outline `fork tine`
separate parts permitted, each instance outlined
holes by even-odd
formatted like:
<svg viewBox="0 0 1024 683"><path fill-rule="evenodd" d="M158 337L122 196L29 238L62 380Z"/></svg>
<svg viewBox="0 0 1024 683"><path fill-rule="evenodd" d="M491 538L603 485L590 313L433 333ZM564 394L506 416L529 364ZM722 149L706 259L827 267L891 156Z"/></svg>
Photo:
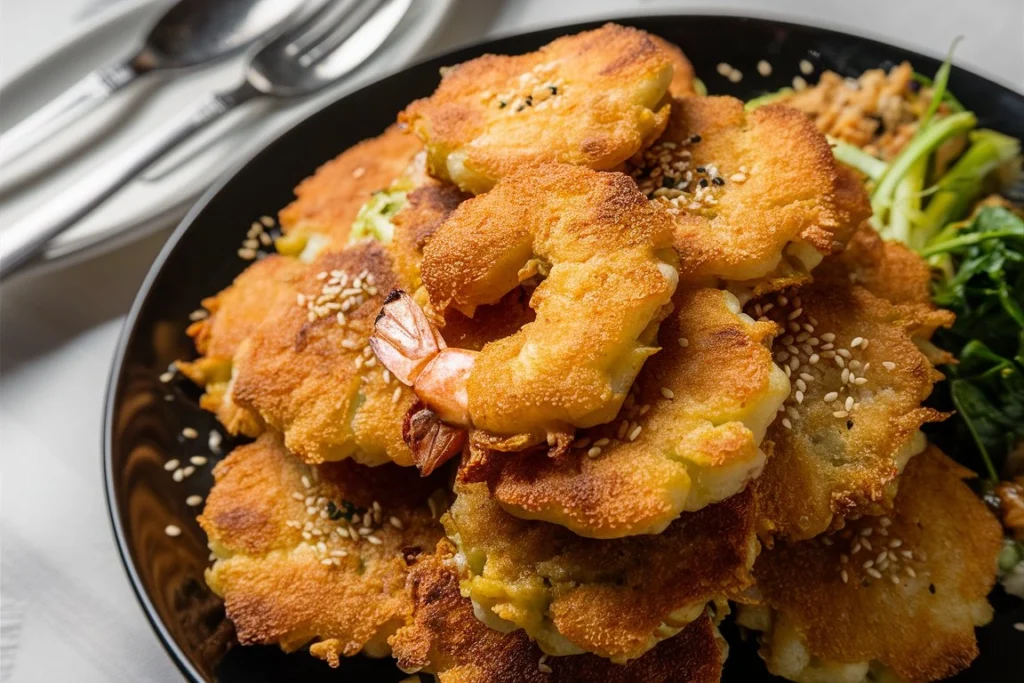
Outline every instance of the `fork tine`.
<svg viewBox="0 0 1024 683"><path fill-rule="evenodd" d="M325 30L320 32L315 43L309 45L307 50L299 59L299 64L304 67L308 67L316 63L325 56L330 54L345 41L351 37L369 18L375 14L384 2L383 0L361 0L353 12L335 24L329 26L325 21Z"/></svg>
<svg viewBox="0 0 1024 683"><path fill-rule="evenodd" d="M291 56L302 54L322 39L333 27L342 22L358 7L362 0L328 0L326 4L306 21L289 32L290 41L284 52Z"/></svg>
<svg viewBox="0 0 1024 683"><path fill-rule="evenodd" d="M333 0L309 0L309 9L299 14L295 23L288 26L271 41L266 46L270 47L285 48L312 27L317 25L328 13L339 5Z"/></svg>

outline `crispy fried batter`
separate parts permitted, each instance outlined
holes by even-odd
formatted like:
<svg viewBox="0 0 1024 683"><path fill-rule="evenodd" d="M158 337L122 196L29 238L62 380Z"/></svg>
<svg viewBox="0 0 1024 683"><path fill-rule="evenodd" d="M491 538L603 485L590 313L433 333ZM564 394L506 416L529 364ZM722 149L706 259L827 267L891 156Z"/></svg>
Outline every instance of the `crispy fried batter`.
<svg viewBox="0 0 1024 683"><path fill-rule="evenodd" d="M412 604L406 586L407 561L421 551L430 552L442 534L425 501L442 482L418 477L416 472L389 465L371 470L351 462L333 463L317 467L306 466L287 452L276 435L264 434L255 443L238 448L213 470L216 481L199 520L218 558L206 575L211 588L224 598L226 610L242 643L278 644L288 652L312 642L310 652L337 667L339 657L363 651L378 657L388 653L387 638L411 616ZM353 525L373 528L373 536L352 538ZM359 523L351 515L366 513ZM346 537L339 536L336 529L345 529ZM397 518L400 527L388 521Z"/></svg>
<svg viewBox="0 0 1024 683"><path fill-rule="evenodd" d="M681 278L713 283L717 279L746 284L759 293L804 280L824 255L840 251L858 224L870 215L864 188L838 165L824 136L801 114L785 107L767 106L745 113L741 101L728 97L691 97L674 101L668 128L655 145L636 159L633 173L641 189L674 215L675 246L681 257Z"/></svg>
<svg viewBox="0 0 1024 683"><path fill-rule="evenodd" d="M879 672L886 670L907 682L941 680L967 667L978 653L973 627L989 622L992 611L985 598L995 582L996 560L1003 540L999 524L963 480L974 475L931 446L907 465L891 515L880 518L865 517L835 536L788 545L780 544L760 556L754 569L765 605L756 609L740 608L739 623L766 632L761 652L772 672L797 681L833 681L854 682L883 679Z"/></svg>
<svg viewBox="0 0 1024 683"><path fill-rule="evenodd" d="M847 269L844 257L832 257L816 271L815 283L788 295L765 298L753 306L754 315L763 314L786 327L785 334L774 341L775 358L790 374L795 390L766 436L774 445L774 453L761 478L762 532L801 541L831 528L841 528L844 518L881 513L890 508L898 477L908 459L923 448L924 440L919 430L924 423L942 419L941 413L920 406L940 376L920 348L937 328L952 323L952 313L916 303L895 305L851 281L851 273L884 272L888 267ZM874 280L876 293L885 294L888 286ZM892 285L900 292L907 286L898 280Z"/></svg>
<svg viewBox="0 0 1024 683"><path fill-rule="evenodd" d="M930 289L931 273L927 262L902 242L882 239L869 223L865 222L858 229L840 257L852 282L860 285L876 296L886 299L895 304L916 304L931 305L931 294Z"/></svg>
<svg viewBox="0 0 1024 683"><path fill-rule="evenodd" d="M193 338L200 357L192 361L177 361L177 368L192 381L206 389L200 399L200 407L215 413L230 433L254 436L262 430L262 424L256 416L235 405L228 395L227 389L232 373L232 360L242 342L252 334L278 299L291 293L291 280L302 270L302 263L286 256L272 255L252 264L237 277L232 284L214 296L202 300L202 306L209 312L209 316L189 326L187 333Z"/></svg>
<svg viewBox="0 0 1024 683"><path fill-rule="evenodd" d="M431 97L412 102L400 116L427 145L429 171L438 178L450 180L465 190L478 193L488 190L498 179L521 168L548 162L565 162L602 170L613 169L654 140L664 127L669 111L664 99L672 77L672 57L641 30L609 24L599 29L561 38L535 52L517 56L486 55L445 70L441 84Z"/></svg>
<svg viewBox="0 0 1024 683"><path fill-rule="evenodd" d="M650 39L662 50L669 55L673 68L673 75L668 90L672 97L677 98L696 95L694 68L680 47L659 36L651 34Z"/></svg>
<svg viewBox="0 0 1024 683"><path fill-rule="evenodd" d="M530 300L538 317L515 334L487 345L475 360L468 382L468 411L476 428L495 435L510 436L526 433L537 442L550 434L607 422L614 417L643 362L653 351L651 343L675 287L676 272L668 215L646 200L627 176L617 173L601 173L564 163L523 170L503 179L492 191L462 203L431 239L425 250L421 274L435 312L443 314L452 307L472 316L477 306L493 303L536 274L546 275Z"/></svg>
<svg viewBox="0 0 1024 683"><path fill-rule="evenodd" d="M611 423L579 433L573 449L565 456L550 458L545 452L509 457L494 453L486 453L487 465L468 470L473 477L487 480L495 498L513 515L561 524L586 537L603 538L659 533L684 510L693 511L734 494L760 473L765 459L758 446L777 409L789 394L789 381L773 361L767 345L776 325L750 321L732 295L714 288L677 292L673 300L676 309L662 325L658 336L662 349L645 365L619 417Z"/></svg>
<svg viewBox="0 0 1024 683"><path fill-rule="evenodd" d="M352 225L360 209L376 191L386 188L407 169L414 157L422 148L420 141L397 125L392 125L380 136L362 141L319 168L314 175L302 181L295 189L297 199L279 212L279 221L285 234L297 233L301 235L318 234L326 237L332 248L341 248L347 243Z"/></svg>
<svg viewBox="0 0 1024 683"><path fill-rule="evenodd" d="M436 674L441 683L547 683L591 681L618 683L641 681L648 683L718 683L727 648L709 615L702 615L677 635L664 641L644 655L621 666L590 654L551 658L543 657L540 649L521 631L502 633L488 628L475 618L470 600L461 597L450 544L442 540L435 555L422 555L409 572L409 583L415 606L411 622L396 633L390 641L400 666L407 670L422 670Z"/></svg>
<svg viewBox="0 0 1024 683"><path fill-rule="evenodd" d="M504 512L482 484L456 484L457 499L442 520L448 534L460 549L459 562L465 573L462 590L475 601L482 619L498 628L523 628L547 653L562 655L589 652L621 662L638 657L700 616L707 602L727 597L736 598L752 583L750 571L759 548L755 535L756 508L753 487L698 512L684 514L660 534L609 540L585 539L560 526L542 522L521 520Z"/></svg>
<svg viewBox="0 0 1024 683"><path fill-rule="evenodd" d="M255 412L271 427L283 433L287 448L310 464L351 457L361 463L373 465L389 461L411 465L411 454L401 437L402 418L414 400L412 392L383 372L368 349L367 341L384 296L393 289L407 286L394 272L392 259L381 244L368 240L341 252L322 254L295 283L301 302L294 297L278 302L236 357L237 372L231 393L235 402ZM344 325L340 324L337 315L344 315Z"/></svg>
<svg viewBox="0 0 1024 683"><path fill-rule="evenodd" d="M420 268L425 246L448 216L455 210L460 203L469 197L453 185L425 179L414 189L407 194L405 206L396 214L392 222L394 226L393 238L390 244L389 249L404 280L410 284L411 291L419 290L421 283Z"/></svg>

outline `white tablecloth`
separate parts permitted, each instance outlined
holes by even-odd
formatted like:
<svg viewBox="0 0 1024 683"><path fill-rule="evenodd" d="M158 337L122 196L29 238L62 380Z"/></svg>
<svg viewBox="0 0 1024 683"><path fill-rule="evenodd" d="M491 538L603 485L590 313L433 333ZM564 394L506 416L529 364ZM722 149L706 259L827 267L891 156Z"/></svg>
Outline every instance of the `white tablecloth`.
<svg viewBox="0 0 1024 683"><path fill-rule="evenodd" d="M0 290L0 501L2 511L0 619L0 681L24 682L180 681L138 607L119 562L108 523L102 491L100 455L102 405L113 351L122 320L166 233L98 258L54 272L17 279ZM430 50L438 51L493 35L629 12L706 12L755 13L849 29L934 54L942 53L956 34L967 36L957 52L957 62L1024 91L1024 4L1019 0L975 0L965 3L930 0L801 0L696 2L584 0L463 0ZM83 11L114 0L2 0L0 8L0 70L15 71L45 55L48 46L71 30Z"/></svg>

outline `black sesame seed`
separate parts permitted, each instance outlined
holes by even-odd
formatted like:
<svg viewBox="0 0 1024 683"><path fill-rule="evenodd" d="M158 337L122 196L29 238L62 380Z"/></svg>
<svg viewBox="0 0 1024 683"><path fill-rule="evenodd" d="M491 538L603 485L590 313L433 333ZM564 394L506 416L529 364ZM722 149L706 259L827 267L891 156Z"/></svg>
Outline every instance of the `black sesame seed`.
<svg viewBox="0 0 1024 683"><path fill-rule="evenodd" d="M700 134L695 134L691 136L690 141L692 143L697 143L701 142L702 138Z"/></svg>
<svg viewBox="0 0 1024 683"><path fill-rule="evenodd" d="M706 178L702 178L699 182L700 187L704 188L708 187L709 184L707 179Z"/></svg>
<svg viewBox="0 0 1024 683"><path fill-rule="evenodd" d="M532 95L530 95L525 98L525 102L526 106L532 106L533 102L533 100Z"/></svg>
<svg viewBox="0 0 1024 683"><path fill-rule="evenodd" d="M705 167L703 166L699 166L696 168L696 172L701 173L705 173L706 171Z"/></svg>
<svg viewBox="0 0 1024 683"><path fill-rule="evenodd" d="M527 105L522 104L518 106L515 111L517 112L521 112L525 107Z"/></svg>
<svg viewBox="0 0 1024 683"><path fill-rule="evenodd" d="M676 183L676 179L665 175L662 179L662 188L670 188L674 187Z"/></svg>
<svg viewBox="0 0 1024 683"><path fill-rule="evenodd" d="M921 83L913 80L908 83L908 89L912 92L919 92L921 88Z"/></svg>
<svg viewBox="0 0 1024 683"><path fill-rule="evenodd" d="M499 103L499 108L503 108L507 107L507 102L503 100L500 100Z"/></svg>
<svg viewBox="0 0 1024 683"><path fill-rule="evenodd" d="M930 582L929 587L929 592L934 595L936 592L936 588L934 584Z"/></svg>
<svg viewBox="0 0 1024 683"><path fill-rule="evenodd" d="M723 178L719 177L716 177L712 179L712 181L715 185L721 186L725 184L725 182Z"/></svg>
<svg viewBox="0 0 1024 683"><path fill-rule="evenodd" d="M557 95L558 93L558 89L557 87L552 85L553 86L549 86L549 89L552 95Z"/></svg>

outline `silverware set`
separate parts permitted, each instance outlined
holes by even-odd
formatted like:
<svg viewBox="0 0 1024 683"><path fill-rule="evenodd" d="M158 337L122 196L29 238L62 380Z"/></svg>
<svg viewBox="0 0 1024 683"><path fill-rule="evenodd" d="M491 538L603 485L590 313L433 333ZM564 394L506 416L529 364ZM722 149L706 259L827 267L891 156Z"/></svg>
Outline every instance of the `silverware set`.
<svg viewBox="0 0 1024 683"><path fill-rule="evenodd" d="M49 202L0 231L0 281L28 263L57 235L71 227L187 138L235 108L257 98L295 99L313 94L353 72L383 45L409 10L413 0L180 0L155 24L139 52L122 62L93 72L61 96L0 136L0 164L31 152L32 148L53 133L74 123L114 93L153 72L194 70L248 48L254 50L247 63L244 80L235 88L209 95L127 150L100 163Z"/></svg>

